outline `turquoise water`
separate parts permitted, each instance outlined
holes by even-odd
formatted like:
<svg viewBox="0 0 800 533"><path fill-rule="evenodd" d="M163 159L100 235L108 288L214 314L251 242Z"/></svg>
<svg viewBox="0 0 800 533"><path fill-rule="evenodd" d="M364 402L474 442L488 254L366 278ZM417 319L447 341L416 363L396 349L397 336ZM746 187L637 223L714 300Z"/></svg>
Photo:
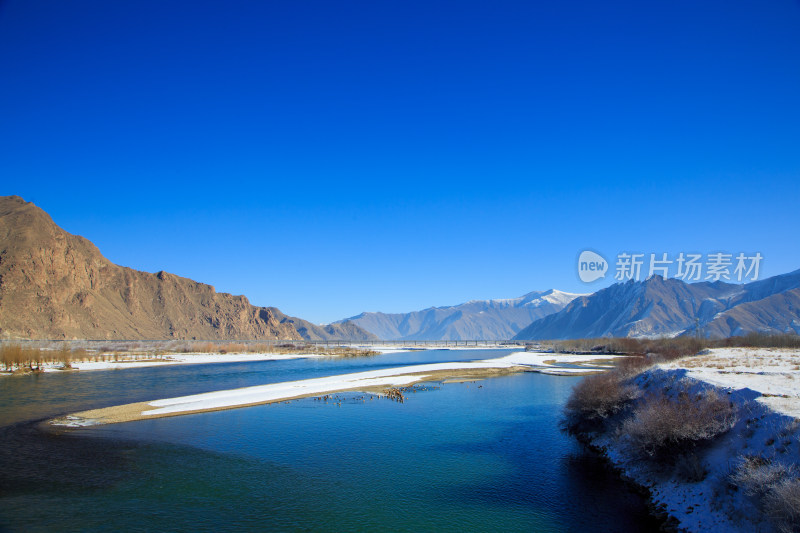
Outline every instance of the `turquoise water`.
<svg viewBox="0 0 800 533"><path fill-rule="evenodd" d="M656 526L647 515L642 501L557 428L560 409L577 378L526 373L463 384L431 384L417 390L402 404L359 393L342 393L334 403L308 400L84 429L63 434L43 433L29 423L6 426L0 434L0 522L11 531L371 531L389 529L404 531L644 531ZM429 351L344 361L307 360L50 375L4 379L0 405L21 408L24 413L44 413L48 408L41 399L54 389L61 390L56 410L76 404L96 406L197 392L421 362L492 357L506 353Z"/></svg>

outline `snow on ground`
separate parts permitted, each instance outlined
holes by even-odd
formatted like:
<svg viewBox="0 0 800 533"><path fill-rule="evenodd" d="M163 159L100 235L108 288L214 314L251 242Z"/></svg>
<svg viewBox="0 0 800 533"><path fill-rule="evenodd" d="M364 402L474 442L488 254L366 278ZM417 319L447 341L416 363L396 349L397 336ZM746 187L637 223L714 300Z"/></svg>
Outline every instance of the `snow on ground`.
<svg viewBox="0 0 800 533"><path fill-rule="evenodd" d="M326 377L248 387L154 401L147 404L157 409L143 411L142 415L147 416L203 410L227 408L258 403L263 403L298 397L329 393L354 388L368 388L380 386L404 386L426 378L426 373L450 370L501 369L524 365L531 365L536 363L535 355L528 352L517 352L501 358L471 362L434 363L376 370Z"/></svg>
<svg viewBox="0 0 800 533"><path fill-rule="evenodd" d="M800 418L800 350L794 349L766 348L718 348L707 350L696 356L685 358L659 366L665 369L685 369L688 376L720 387L738 390L746 388L761 393L757 400L774 410L785 415Z"/></svg>
<svg viewBox="0 0 800 533"><path fill-rule="evenodd" d="M303 396L324 394L354 387L406 386L427 376L411 375L368 376L364 373L336 376L329 378L319 378L235 389L154 401L147 404L156 408L140 413L145 416L160 415L170 413L182 413L203 410L228 408L253 404L264 403Z"/></svg>
<svg viewBox="0 0 800 533"><path fill-rule="evenodd" d="M676 458L676 464L654 469L626 448L625 440L610 432L593 440L624 473L628 478L649 489L652 501L678 520L680 528L690 531L716 532L747 531L774 532L756 496L748 495L744 489L735 487L730 476L746 457L758 457L772 465L782 465L796 477L800 460L800 350L739 348L718 348L654 367L637 377L636 382L642 391L659 391L671 397L686 389L691 397L704 389L713 388L727 396L738 412L737 422L731 430L692 452L697 466L687 466L689 472L705 472L701 479L686 479L681 472L681 465L693 464L687 459Z"/></svg>
<svg viewBox="0 0 800 533"><path fill-rule="evenodd" d="M575 374L580 375L596 373L605 371L600 368L589 369L591 368L569 368L555 367L551 368L545 368L537 370L539 373L551 375L570 375Z"/></svg>

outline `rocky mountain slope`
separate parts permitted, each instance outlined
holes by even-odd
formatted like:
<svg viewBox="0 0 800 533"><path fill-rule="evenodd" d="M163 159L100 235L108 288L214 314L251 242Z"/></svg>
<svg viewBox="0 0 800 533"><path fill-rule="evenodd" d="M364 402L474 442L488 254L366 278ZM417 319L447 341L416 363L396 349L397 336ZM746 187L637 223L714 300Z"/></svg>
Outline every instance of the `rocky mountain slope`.
<svg viewBox="0 0 800 533"><path fill-rule="evenodd" d="M322 341L327 340L349 340L354 341L379 340L379 337L371 333L349 321L345 321L332 324L318 325L297 317L292 317L285 315L276 308L270 307L269 309L281 324L286 324L291 326L306 340Z"/></svg>
<svg viewBox="0 0 800 533"><path fill-rule="evenodd" d="M115 265L105 258L95 246L83 237L72 235L57 226L44 211L19 197L0 197L0 338L174 339L281 339L328 338L346 334L368 337L367 333L350 326L340 326L326 330L286 316L275 308L252 306L246 297L216 292L212 286L164 272L149 273ZM294 325L303 322L304 334Z"/></svg>
<svg viewBox="0 0 800 533"><path fill-rule="evenodd" d="M536 321L518 333L515 339L568 339L572 338L666 336L695 334L699 325L701 336L724 337L752 332L781 333L800 333L800 270L794 272L740 285L718 282L703 282L689 284L677 279L664 279L658 275L642 282L619 283L590 295L575 299L561 311Z"/></svg>
<svg viewBox="0 0 800 533"><path fill-rule="evenodd" d="M453 306L432 308L408 313L394 313L366 312L344 320L339 323L351 322L385 340L458 340L479 339L494 340L511 338L532 321L558 311L579 295L553 290L538 292L532 292L518 298L487 300L476 300Z"/></svg>

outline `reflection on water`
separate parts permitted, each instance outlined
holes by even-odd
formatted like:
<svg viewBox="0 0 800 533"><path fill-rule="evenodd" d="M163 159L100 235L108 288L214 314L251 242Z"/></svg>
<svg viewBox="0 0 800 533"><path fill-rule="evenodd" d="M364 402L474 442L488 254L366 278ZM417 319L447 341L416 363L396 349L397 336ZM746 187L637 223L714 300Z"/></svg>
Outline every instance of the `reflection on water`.
<svg viewBox="0 0 800 533"><path fill-rule="evenodd" d="M526 373L470 383L442 385L440 389L413 393L404 404L348 392L340 405L309 400L91 428L61 435L42 433L29 423L5 428L0 433L0 522L15 530L35 531L104 530L253 530L367 531L390 528L402 531L436 530L587 531L644 531L654 527L639 496L631 493L595 459L557 429L560 407L577 379ZM287 373L324 373L327 369L295 361ZM220 372L219 382L250 381L218 366L203 373ZM154 394L142 387L130 396ZM167 372L165 381L179 383L178 377ZM244 372L260 372L242 365ZM390 360L368 364L394 364Z"/></svg>

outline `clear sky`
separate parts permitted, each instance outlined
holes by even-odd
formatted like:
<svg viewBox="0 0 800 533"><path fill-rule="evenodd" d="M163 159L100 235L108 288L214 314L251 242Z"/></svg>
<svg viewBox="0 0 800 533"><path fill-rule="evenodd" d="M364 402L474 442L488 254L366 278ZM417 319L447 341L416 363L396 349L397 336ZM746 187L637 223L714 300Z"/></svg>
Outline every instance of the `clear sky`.
<svg viewBox="0 0 800 533"><path fill-rule="evenodd" d="M610 277L587 286L577 278L576 256L587 247L612 260L620 251L762 253L762 277L800 269L798 206L800 199L800 4L797 0L465 1L107 1L0 0L0 194L17 194L45 209L67 231L88 237L112 262L152 272L166 270L316 322L328 322L369 310L406 311L476 299L512 297L549 288L586 293L610 284Z"/></svg>

